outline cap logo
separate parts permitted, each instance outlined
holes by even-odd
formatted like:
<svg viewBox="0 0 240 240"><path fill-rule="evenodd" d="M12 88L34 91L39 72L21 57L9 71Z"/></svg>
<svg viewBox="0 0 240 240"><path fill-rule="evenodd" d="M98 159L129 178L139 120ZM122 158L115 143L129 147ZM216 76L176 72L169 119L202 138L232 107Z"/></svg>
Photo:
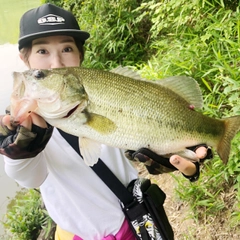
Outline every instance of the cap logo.
<svg viewBox="0 0 240 240"><path fill-rule="evenodd" d="M47 14L49 15L46 15L38 19L38 21L37 21L39 25L51 25L64 24L65 20L63 17L57 15L51 14Z"/></svg>

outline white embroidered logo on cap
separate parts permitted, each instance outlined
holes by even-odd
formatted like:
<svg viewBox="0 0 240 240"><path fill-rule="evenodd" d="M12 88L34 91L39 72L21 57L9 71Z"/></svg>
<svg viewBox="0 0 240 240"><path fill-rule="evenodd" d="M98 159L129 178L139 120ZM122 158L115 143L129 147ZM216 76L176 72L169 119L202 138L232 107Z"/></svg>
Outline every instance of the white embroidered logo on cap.
<svg viewBox="0 0 240 240"><path fill-rule="evenodd" d="M64 24L65 20L63 17L52 14L47 14L49 15L46 15L38 19L38 21L37 21L39 25L51 25Z"/></svg>

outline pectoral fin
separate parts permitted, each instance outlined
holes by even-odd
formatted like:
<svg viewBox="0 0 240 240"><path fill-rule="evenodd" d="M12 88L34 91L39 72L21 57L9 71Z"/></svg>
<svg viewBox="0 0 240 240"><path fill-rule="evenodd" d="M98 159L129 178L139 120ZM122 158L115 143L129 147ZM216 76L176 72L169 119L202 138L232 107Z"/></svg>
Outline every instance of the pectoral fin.
<svg viewBox="0 0 240 240"><path fill-rule="evenodd" d="M112 132L116 129L116 124L114 122L107 118L103 116L97 114L91 113L89 113L88 119L86 123L87 125L96 131L102 134L108 134Z"/></svg>
<svg viewBox="0 0 240 240"><path fill-rule="evenodd" d="M101 144L90 139L86 138L79 138L79 145L80 151L85 163L89 166L92 166L97 163L98 160L100 156L101 152Z"/></svg>

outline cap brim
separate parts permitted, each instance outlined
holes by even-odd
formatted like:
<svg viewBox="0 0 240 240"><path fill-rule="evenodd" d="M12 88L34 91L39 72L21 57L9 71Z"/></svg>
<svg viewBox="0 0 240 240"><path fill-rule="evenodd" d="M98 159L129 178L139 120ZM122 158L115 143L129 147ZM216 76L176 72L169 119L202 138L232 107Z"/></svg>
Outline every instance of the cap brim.
<svg viewBox="0 0 240 240"><path fill-rule="evenodd" d="M54 30L41 32L27 35L21 38L20 37L18 42L19 46L19 50L30 43L34 40L38 38L51 36L62 35L72 36L80 41L84 44L86 39L87 40L90 36L91 35L87 32L79 30L69 29L61 29L57 30Z"/></svg>

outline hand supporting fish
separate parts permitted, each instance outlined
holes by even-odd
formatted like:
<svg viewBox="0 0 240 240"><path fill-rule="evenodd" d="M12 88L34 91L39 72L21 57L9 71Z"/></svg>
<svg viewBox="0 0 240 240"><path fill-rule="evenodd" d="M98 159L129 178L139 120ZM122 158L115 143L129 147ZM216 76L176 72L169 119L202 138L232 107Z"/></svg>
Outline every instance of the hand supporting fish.
<svg viewBox="0 0 240 240"><path fill-rule="evenodd" d="M190 180L192 182L197 181L200 175L200 164L204 162L206 159L210 159L214 157L212 153L211 148L203 144L204 145L199 145L192 148L190 149L195 152L197 153L195 154L199 157L200 161L198 162L194 162L196 171L192 174L191 174L189 169L185 162L182 165L182 161L178 155L173 155L169 158L166 158L157 154L153 152L148 149L144 148L139 149L136 151L129 150L125 151L125 155L129 160L133 161L142 162L145 166L149 173L155 175L172 172L176 170L180 170L184 176Z"/></svg>
<svg viewBox="0 0 240 240"><path fill-rule="evenodd" d="M220 120L205 116L193 108L202 108L202 98L200 89L195 80L189 77L178 76L156 81L149 81L142 79L135 73L125 68L118 68L113 72L81 68L62 68L64 69L40 70L29 70L22 73L14 73L14 88L12 96L13 101L11 112L16 121L23 119L27 111L35 112L44 118L48 123L69 133L79 137L80 149L86 163L90 165L96 164L101 152L101 143L118 148L136 150L142 148L147 148L160 155L189 153L186 148L204 143L215 148L225 164L229 157L231 140L240 128L240 115ZM16 110L17 102L25 101L26 105L22 111ZM195 156L188 156L196 162Z"/></svg>

